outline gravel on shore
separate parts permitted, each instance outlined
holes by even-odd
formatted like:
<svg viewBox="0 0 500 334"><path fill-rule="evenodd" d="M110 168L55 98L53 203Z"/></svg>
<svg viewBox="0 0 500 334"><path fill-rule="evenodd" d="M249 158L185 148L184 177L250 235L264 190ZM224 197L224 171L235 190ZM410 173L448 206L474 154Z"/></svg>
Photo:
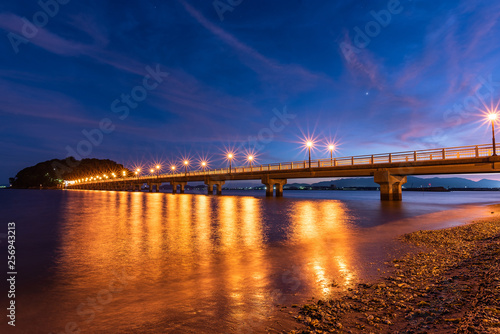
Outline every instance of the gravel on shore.
<svg viewBox="0 0 500 334"><path fill-rule="evenodd" d="M422 247L420 251L386 263L391 269L388 275L374 282L360 283L355 287L344 291L340 296L303 305L295 318L302 325L288 333L500 333L500 218L495 217L465 225L441 230L419 231L401 236L402 241Z"/></svg>

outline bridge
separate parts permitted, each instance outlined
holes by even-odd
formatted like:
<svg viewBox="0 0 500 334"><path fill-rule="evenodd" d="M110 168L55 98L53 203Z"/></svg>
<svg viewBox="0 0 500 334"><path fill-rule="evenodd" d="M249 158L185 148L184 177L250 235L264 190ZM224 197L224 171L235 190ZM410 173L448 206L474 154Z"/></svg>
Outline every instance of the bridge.
<svg viewBox="0 0 500 334"><path fill-rule="evenodd" d="M275 196L279 197L283 196L283 186L291 179L343 177L373 177L375 182L380 185L380 199L386 201L402 201L402 185L406 183L408 175L470 174L475 173L500 173L500 158L494 154L493 144L480 145L412 151L345 157L332 157L328 159L319 159L258 165L241 166L218 169L189 171L166 174L134 177L113 178L104 180L81 181L70 181L64 186L69 189L140 191L143 184L147 183L150 192L154 191L159 192L161 183L171 183L174 195L180 187L179 192L184 194L184 188L188 182L204 182L208 188L208 194L214 194L214 187L217 195L221 195L222 187L226 181L239 180L260 180L266 187L266 196L273 196L275 187Z"/></svg>

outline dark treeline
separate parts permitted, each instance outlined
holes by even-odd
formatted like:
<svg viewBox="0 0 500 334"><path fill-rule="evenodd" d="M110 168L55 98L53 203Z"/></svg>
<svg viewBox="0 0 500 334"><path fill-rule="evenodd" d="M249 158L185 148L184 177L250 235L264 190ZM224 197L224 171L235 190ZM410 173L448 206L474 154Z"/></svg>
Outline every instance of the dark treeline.
<svg viewBox="0 0 500 334"><path fill-rule="evenodd" d="M16 177L8 179L13 188L39 188L40 186L44 188L51 188L56 187L65 180L71 180L85 178L91 176L114 173L121 176L124 169L129 177L131 174L130 170L126 169L123 165L107 159L103 160L99 159L87 159L77 160L71 156L63 160L55 159L39 163L33 166L25 168L18 172Z"/></svg>

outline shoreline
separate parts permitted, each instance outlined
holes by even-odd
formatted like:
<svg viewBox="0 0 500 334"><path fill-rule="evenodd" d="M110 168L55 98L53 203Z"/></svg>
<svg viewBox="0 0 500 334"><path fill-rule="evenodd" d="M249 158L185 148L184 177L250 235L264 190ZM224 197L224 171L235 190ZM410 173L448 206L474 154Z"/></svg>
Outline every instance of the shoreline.
<svg viewBox="0 0 500 334"><path fill-rule="evenodd" d="M398 239L409 246L418 247L417 251L411 251L399 258L386 263L386 273L368 282L359 283L353 287L335 294L331 299L315 300L301 306L295 318L297 325L290 333L473 333L500 333L500 216L480 219L458 226L436 230L418 231L402 235ZM492 212L500 209L499 205L491 205Z"/></svg>

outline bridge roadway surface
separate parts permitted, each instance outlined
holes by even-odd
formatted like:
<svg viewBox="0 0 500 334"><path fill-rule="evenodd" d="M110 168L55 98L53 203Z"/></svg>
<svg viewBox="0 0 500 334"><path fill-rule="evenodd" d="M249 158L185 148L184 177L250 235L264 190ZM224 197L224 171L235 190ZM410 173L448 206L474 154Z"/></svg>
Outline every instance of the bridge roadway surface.
<svg viewBox="0 0 500 334"><path fill-rule="evenodd" d="M216 194L220 195L225 182L232 180L260 180L266 187L266 196L273 196L275 187L277 197L283 196L283 187L289 179L344 177L374 177L374 181L380 185L381 200L396 201L402 200L402 186L406 181L406 175L472 174L477 173L500 173L500 156L492 156L492 145L482 145L446 148L357 156L327 159L320 159L252 166L243 166L202 171L203 170L137 177L120 178L83 182L70 181L64 188L71 189L108 190L140 190L144 183L149 184L149 191L158 190L162 183L170 183L173 187L173 193L176 193L178 185L182 194L187 182L204 182L208 188L208 194L212 194L215 186Z"/></svg>

